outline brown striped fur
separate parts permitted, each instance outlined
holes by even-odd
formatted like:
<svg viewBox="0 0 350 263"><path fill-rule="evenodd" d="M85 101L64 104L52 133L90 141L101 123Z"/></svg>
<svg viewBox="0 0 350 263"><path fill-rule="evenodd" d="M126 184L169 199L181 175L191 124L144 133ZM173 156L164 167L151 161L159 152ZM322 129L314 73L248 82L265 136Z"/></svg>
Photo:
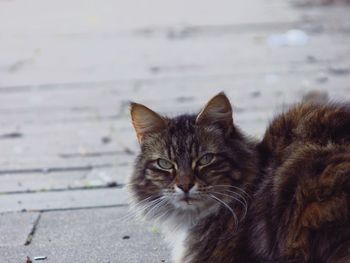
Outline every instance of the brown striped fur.
<svg viewBox="0 0 350 263"><path fill-rule="evenodd" d="M264 173L259 180L250 216L256 218L251 234L263 243L270 244L265 246L254 243L252 250L259 250L259 257L266 258L282 258L281 262L291 260L298 262L350 262L350 209L350 109L349 105L331 104L303 103L280 115L270 125L259 148L261 152ZM260 236L268 236L271 242L265 242L266 238L261 240ZM257 200L264 195L263 202Z"/></svg>

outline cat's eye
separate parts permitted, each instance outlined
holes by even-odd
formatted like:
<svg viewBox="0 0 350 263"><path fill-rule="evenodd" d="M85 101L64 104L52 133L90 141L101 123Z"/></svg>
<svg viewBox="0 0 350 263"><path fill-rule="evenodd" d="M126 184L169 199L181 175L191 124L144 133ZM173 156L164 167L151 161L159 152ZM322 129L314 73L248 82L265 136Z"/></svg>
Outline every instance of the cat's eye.
<svg viewBox="0 0 350 263"><path fill-rule="evenodd" d="M213 161L214 157L214 155L210 153L204 155L199 159L198 164L202 166L207 165Z"/></svg>
<svg viewBox="0 0 350 263"><path fill-rule="evenodd" d="M164 159L162 159L161 158L157 160L157 163L160 168L168 170L173 168L173 164L169 161Z"/></svg>

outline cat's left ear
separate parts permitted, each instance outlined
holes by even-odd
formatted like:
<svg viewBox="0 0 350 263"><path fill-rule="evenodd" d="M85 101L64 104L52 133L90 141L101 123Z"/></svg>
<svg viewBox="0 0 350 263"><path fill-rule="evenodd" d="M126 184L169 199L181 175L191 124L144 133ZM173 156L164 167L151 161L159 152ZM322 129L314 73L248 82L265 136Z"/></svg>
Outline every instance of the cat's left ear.
<svg viewBox="0 0 350 263"><path fill-rule="evenodd" d="M233 127L232 107L230 102L226 95L222 92L215 96L208 102L204 108L198 115L196 119L196 124L201 125L207 125L218 124L222 127L228 130Z"/></svg>
<svg viewBox="0 0 350 263"><path fill-rule="evenodd" d="M139 143L142 144L144 140L147 136L161 131L166 128L166 123L165 119L155 112L145 106L141 104L135 103L130 103L130 111L133 125L135 129Z"/></svg>

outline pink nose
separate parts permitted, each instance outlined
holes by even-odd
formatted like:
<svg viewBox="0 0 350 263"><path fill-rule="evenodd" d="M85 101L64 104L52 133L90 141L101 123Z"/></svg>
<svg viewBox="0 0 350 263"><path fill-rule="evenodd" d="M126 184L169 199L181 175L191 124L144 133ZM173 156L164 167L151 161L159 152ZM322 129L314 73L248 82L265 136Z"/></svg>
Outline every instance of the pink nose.
<svg viewBox="0 0 350 263"><path fill-rule="evenodd" d="M190 183L184 184L177 184L177 188L178 186L184 193L188 193L189 191L194 185L191 181Z"/></svg>

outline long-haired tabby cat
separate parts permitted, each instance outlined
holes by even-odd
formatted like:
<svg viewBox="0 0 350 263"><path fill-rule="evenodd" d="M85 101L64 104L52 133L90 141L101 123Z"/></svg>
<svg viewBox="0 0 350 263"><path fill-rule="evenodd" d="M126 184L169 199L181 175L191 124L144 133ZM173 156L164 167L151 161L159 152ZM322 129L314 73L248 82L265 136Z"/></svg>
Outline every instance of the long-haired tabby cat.
<svg viewBox="0 0 350 263"><path fill-rule="evenodd" d="M303 103L280 115L269 126L262 141L258 143L243 135L233 122L231 105L225 94L221 93L210 100L198 115L183 115L173 118L164 117L144 106L136 103L131 103L131 116L141 148L130 183L134 209L147 218L159 224L173 249L172 254L174 262L198 263L209 262L217 263L237 262L350 262L350 107L345 105Z"/></svg>

